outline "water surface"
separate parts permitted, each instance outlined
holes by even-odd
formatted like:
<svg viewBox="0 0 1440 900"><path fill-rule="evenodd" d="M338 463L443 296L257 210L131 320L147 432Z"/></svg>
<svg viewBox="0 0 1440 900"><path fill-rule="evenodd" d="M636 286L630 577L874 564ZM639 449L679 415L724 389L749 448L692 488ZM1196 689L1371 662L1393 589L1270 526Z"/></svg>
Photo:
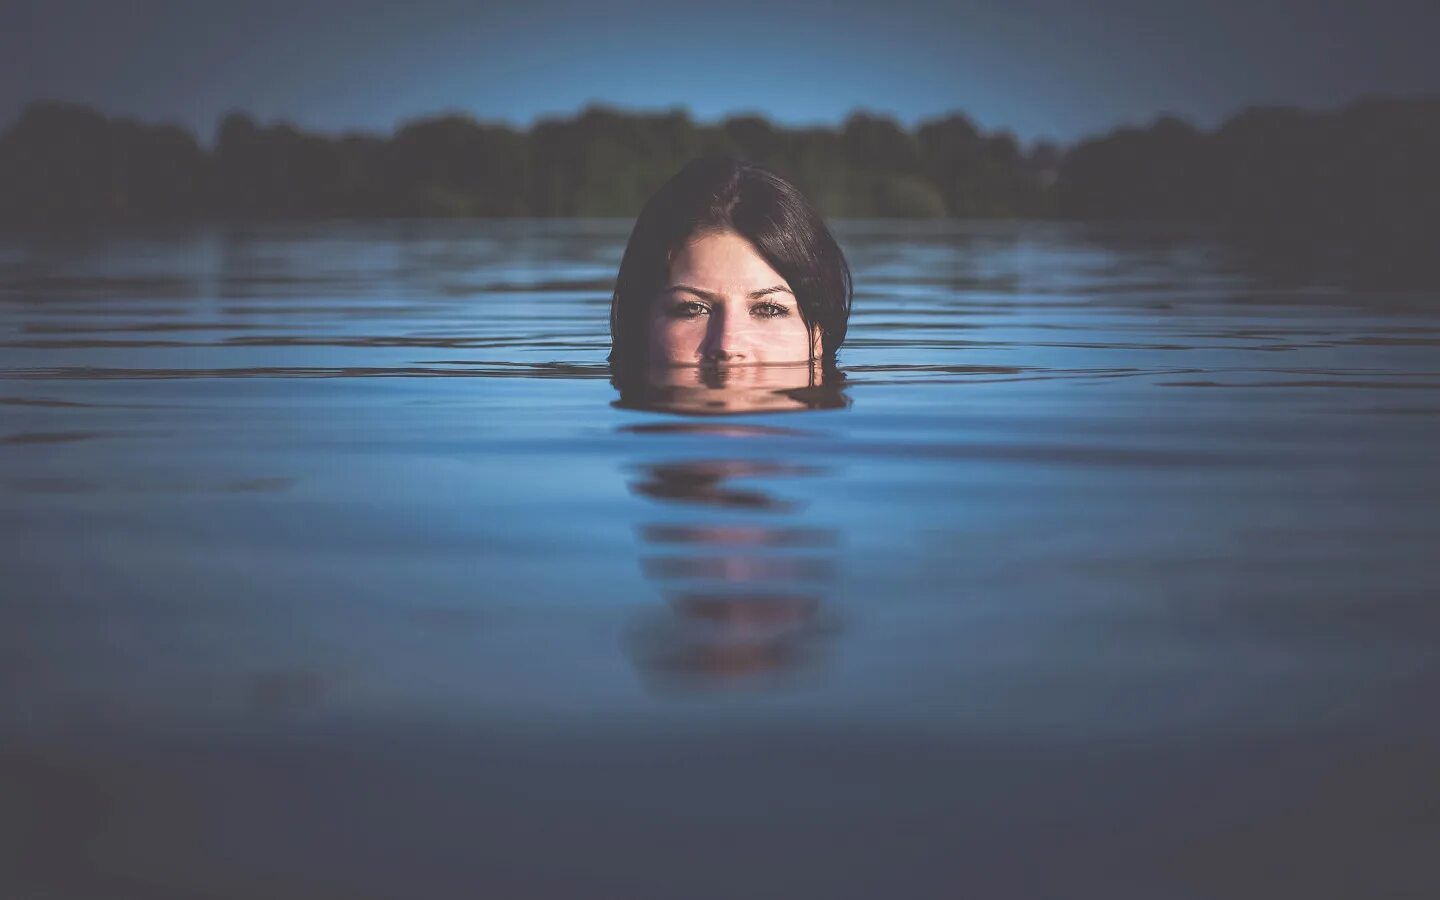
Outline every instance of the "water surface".
<svg viewBox="0 0 1440 900"><path fill-rule="evenodd" d="M1440 731L1434 715L1440 611L1435 447L1440 436L1440 296L1278 269L1201 234L1045 225L841 223L858 290L840 383L705 381L622 397L606 368L608 292L629 225L624 222L286 224L0 240L0 678L0 785L7 878L38 896L277 897L1423 897L1440 890Z"/></svg>

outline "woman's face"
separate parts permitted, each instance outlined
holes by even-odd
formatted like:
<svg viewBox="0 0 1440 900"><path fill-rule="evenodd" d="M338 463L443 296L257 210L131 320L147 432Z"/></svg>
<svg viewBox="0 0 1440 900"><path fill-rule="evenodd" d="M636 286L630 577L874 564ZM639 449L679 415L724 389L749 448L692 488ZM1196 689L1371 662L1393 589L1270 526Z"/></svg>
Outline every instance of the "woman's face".
<svg viewBox="0 0 1440 900"><path fill-rule="evenodd" d="M788 284L743 237L731 231L699 233L679 250L670 264L668 281L652 304L649 331L649 358L661 366L793 364L808 364L820 351L819 328L812 339Z"/></svg>

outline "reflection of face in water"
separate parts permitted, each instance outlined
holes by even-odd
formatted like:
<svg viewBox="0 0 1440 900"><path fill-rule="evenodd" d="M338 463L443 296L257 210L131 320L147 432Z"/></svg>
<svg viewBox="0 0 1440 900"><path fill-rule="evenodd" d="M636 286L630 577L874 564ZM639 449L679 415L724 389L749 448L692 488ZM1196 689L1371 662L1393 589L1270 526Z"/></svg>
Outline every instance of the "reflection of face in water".
<svg viewBox="0 0 1440 900"><path fill-rule="evenodd" d="M779 412L844 406L845 399L839 388L837 373L824 373L820 364L802 364L715 368L701 366L660 368L655 367L624 382L616 381L621 390L620 406L691 415L718 415Z"/></svg>
<svg viewBox="0 0 1440 900"><path fill-rule="evenodd" d="M804 502L772 492L766 481L819 476L825 470L797 461L789 443L812 436L803 430L736 422L641 423L624 429L652 440L673 441L670 456L640 464L630 486L632 493L689 515L685 519L646 523L639 531L647 550L641 567L667 600L667 613L649 616L635 634L631 649L650 683L670 688L765 684L816 659L818 639L831 630L821 601L835 575L837 532L803 520ZM645 384L622 387L621 406L692 415L782 411L846 405L837 385L828 387L806 367L753 367L753 376L735 380L653 368Z"/></svg>

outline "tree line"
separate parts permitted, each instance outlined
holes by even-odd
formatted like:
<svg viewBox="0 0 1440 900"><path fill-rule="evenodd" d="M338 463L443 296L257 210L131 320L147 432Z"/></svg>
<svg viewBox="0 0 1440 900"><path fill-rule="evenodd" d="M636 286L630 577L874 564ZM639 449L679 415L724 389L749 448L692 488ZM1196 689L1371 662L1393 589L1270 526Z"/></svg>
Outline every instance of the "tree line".
<svg viewBox="0 0 1440 900"><path fill-rule="evenodd" d="M1025 149L1009 134L985 134L962 115L949 116L908 132L891 119L858 112L838 128L785 129L756 116L733 117L715 125L696 124L682 111L646 115L593 107L572 118L543 120L526 131L451 114L407 123L388 137L352 134L335 137L307 132L288 124L261 125L241 112L223 119L211 151L180 127L111 119L88 107L55 102L31 103L0 137L0 218L13 223L172 220L245 217L479 217L634 216L649 195L687 160L706 153L730 153L768 165L790 178L829 215L900 217L1032 217L1053 214L1053 175L1060 153L1050 144Z"/></svg>
<svg viewBox="0 0 1440 900"><path fill-rule="evenodd" d="M1430 226L1440 207L1440 99L1369 99L1329 112L1267 107L1244 110L1210 132L1166 116L1143 128L1123 128L1065 149L1044 142L1025 147L1007 132L985 132L958 112L905 129L891 118L856 112L838 127L785 128L757 116L736 116L715 124L695 123L685 112L633 113L594 106L573 117L541 120L528 131L449 114L410 122L389 135L321 135L286 124L263 125L241 112L225 117L210 149L182 128L108 117L89 107L52 101L32 102L0 136L0 221L13 226L248 218L633 216L655 188L689 158L708 153L730 153L765 164L795 182L830 217L1065 218L1355 228Z"/></svg>
<svg viewBox="0 0 1440 900"><path fill-rule="evenodd" d="M1252 108L1235 115L1212 132L1201 131L1174 117L1161 117L1147 128L1122 128L1102 138L1082 142L1067 152L1058 183L1057 208L1070 216L1097 219L1264 225L1301 225L1311 230L1342 232L1360 228L1422 225L1433 231L1440 211L1440 97L1413 99L1370 98L1333 111L1315 112L1289 108Z"/></svg>

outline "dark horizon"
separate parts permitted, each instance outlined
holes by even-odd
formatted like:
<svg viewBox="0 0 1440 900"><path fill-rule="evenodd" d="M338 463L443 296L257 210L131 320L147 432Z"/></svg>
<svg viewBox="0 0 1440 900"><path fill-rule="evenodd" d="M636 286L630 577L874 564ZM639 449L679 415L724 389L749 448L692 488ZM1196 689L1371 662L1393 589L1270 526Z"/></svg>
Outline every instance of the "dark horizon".
<svg viewBox="0 0 1440 900"><path fill-rule="evenodd" d="M1217 131L1237 117L1256 112L1282 111L1318 116L1365 104L1397 102L1423 104L1440 102L1440 90L1405 93L1381 92L1359 95L1343 102L1304 104L1246 104L1228 112L1210 127L1168 110L1062 140L1041 136L1027 139L1002 124L988 125L959 104L912 122L889 110L855 106L835 119L796 124L769 117L756 110L738 110L718 116L702 116L682 103L665 106L632 106L600 100L587 101L570 110L546 113L524 124L459 108L439 107L402 116L390 127L317 128L284 116L267 117L239 107L224 110L209 133L196 131L177 118L139 116L71 97L55 96L37 97L20 104L8 118L0 118L0 135L12 128L31 105L58 105L88 108L111 120L132 122L146 127L179 128L191 136L202 149L215 150L225 118L242 115L264 128L285 128L334 140L350 138L387 139L406 128L435 120L461 118L482 126L527 133L539 125L574 120L594 111L626 117L647 118L681 115L698 127L720 127L728 120L763 119L776 128L790 131L841 130L848 120L857 117L892 121L909 133L928 123L961 116L980 130L996 136L1008 135L1027 150L1048 145L1065 152L1081 144L1122 132L1147 129L1166 119L1183 121L1200 131Z"/></svg>
<svg viewBox="0 0 1440 900"><path fill-rule="evenodd" d="M17 225L249 218L394 217L468 218L634 216L650 193L690 158L719 153L753 160L792 180L827 216L901 218L1060 218L1260 226L1281 222L1300 230L1363 236L1375 232L1401 235L1406 246L1440 215L1440 188L1432 162L1440 153L1439 96L1414 99L1376 97L1319 113L1280 107L1242 109L1211 131L1173 117L1088 138L1068 148L1041 142L1024 147L1008 132L987 132L961 112L906 128L894 118L853 112L839 127L792 129L755 116L698 123L682 110L648 115L593 106L568 119L547 119L524 131L456 115L418 118L388 135L325 135L234 113L225 118L212 148L181 127L110 118L89 106L37 101L0 134L0 222Z"/></svg>
<svg viewBox="0 0 1440 900"><path fill-rule="evenodd" d="M729 120L763 119L776 128L791 131L820 130L839 131L850 118L859 117L892 121L908 132L926 123L961 116L989 134L1012 136L1021 147L1032 148L1042 144L1065 148L1115 130L1147 126L1172 114L1163 111L1144 121L1121 123L1106 131L1079 135L1072 141L1061 141L1041 136L1026 141L1006 126L988 127L958 105L908 124L892 111L855 106L836 118L795 124L773 118L757 110L740 109L715 117L699 115L685 105L632 106L600 100L587 101L569 110L553 111L524 122L483 115L467 109L440 107L400 116L393 126L361 126L335 129L311 126L292 118L262 116L242 107L227 109L217 118L214 128L208 133L194 130L179 118L150 117L135 115L73 97L45 96L22 102L9 117L0 119L0 135L12 128L30 107L48 105L87 108L113 121L124 121L147 127L176 128L188 133L203 149L214 150L226 118L244 116L263 128L285 128L334 140L350 138L388 139L405 128L432 121L459 118L479 125L525 133L543 124L575 120L592 111L638 119L681 115L698 127L719 127ZM1398 99L1419 101L1440 100L1439 92L1412 96L1381 95L1356 98L1355 102ZM1335 107L1296 108L1306 112L1326 112Z"/></svg>

